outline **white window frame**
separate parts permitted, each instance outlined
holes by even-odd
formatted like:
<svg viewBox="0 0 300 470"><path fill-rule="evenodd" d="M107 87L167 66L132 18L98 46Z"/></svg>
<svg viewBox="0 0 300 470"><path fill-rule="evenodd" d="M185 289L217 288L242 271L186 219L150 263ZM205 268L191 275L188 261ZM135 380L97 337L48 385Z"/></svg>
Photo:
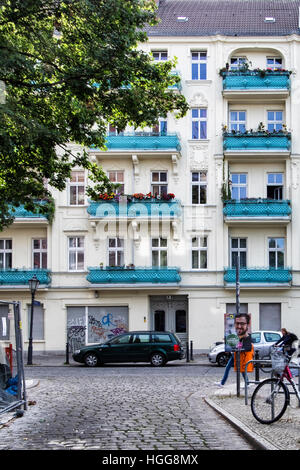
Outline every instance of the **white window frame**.
<svg viewBox="0 0 300 470"><path fill-rule="evenodd" d="M85 204L85 192L86 182L85 171L83 170L72 170L71 175L68 186L68 193L69 205L73 207L82 206ZM75 188L75 203L71 203L71 188ZM83 188L83 199L81 203L79 197L80 196L79 189L79 188ZM78 181L78 177L79 173L82 177L83 174L83 181ZM73 175L73 174L77 176L75 176L75 181L72 181Z"/></svg>
<svg viewBox="0 0 300 470"><path fill-rule="evenodd" d="M8 269L12 268L12 260L13 248L13 244L12 239L0 239L0 241L3 241L3 248L0 248L0 254L3 261L2 266L3 269ZM10 258L11 262L9 264L7 261L7 255L11 255ZM11 248L7 248L6 246L8 241L9 242L11 243Z"/></svg>
<svg viewBox="0 0 300 470"><path fill-rule="evenodd" d="M192 200L192 204L198 205L202 205L207 204L207 171L192 171L191 174L191 180L192 192L191 196ZM194 186L198 188L198 202L193 202L193 190ZM205 189L205 202L201 202L201 191L204 187ZM198 181L193 181L193 174L198 174ZM205 176L204 180L203 176Z"/></svg>
<svg viewBox="0 0 300 470"><path fill-rule="evenodd" d="M206 107L202 107L196 108L196 107L191 109L191 113L192 127L191 131L192 135L192 140L207 140L208 132L208 116L207 109ZM205 126L205 135L201 137L201 124L203 121L206 125ZM194 136L194 123L198 123L198 131L196 136ZM205 116L201 116L201 111L205 110ZM193 116L193 111L197 111L197 116Z"/></svg>
<svg viewBox="0 0 300 470"><path fill-rule="evenodd" d="M241 256L240 259L240 267L245 267L245 269L248 265L248 241L247 237L231 237L230 240L230 267L232 268L236 267L233 264L233 259L232 257L233 253L246 253L246 261L245 266L242 266L241 263ZM232 246L233 239L234 240L238 240L238 247L236 248ZM246 240L246 247L240 247L240 241L242 240Z"/></svg>
<svg viewBox="0 0 300 470"><path fill-rule="evenodd" d="M124 266L124 240L123 238L115 237L109 237L107 242L108 250L108 261L107 265L113 267L119 267ZM114 256L114 264L110 264L110 255L113 254ZM115 242L115 246L110 246L110 241L114 241ZM118 263L118 256L120 253L120 263Z"/></svg>
<svg viewBox="0 0 300 470"><path fill-rule="evenodd" d="M45 237L41 238L36 238L32 239L32 265L34 269L38 269L39 268L43 269L47 269L48 261L48 246L47 239L48 238ZM39 254L39 267L36 268L34 263L35 254ZM46 254L46 261L45 266L43 266L43 254ZM40 242L39 243L39 247L37 248L34 247L36 241ZM46 248L42 248L43 241L46 241Z"/></svg>
<svg viewBox="0 0 300 470"><path fill-rule="evenodd" d="M165 135L167 134L168 130L168 122L167 118L159 118L156 125L153 126L152 131L154 134Z"/></svg>
<svg viewBox="0 0 300 470"><path fill-rule="evenodd" d="M271 56L270 57L266 57L266 68L269 69L275 70L278 69L282 69L283 67L283 59L281 57ZM276 61L280 60L281 62L280 66L279 67L276 63ZM272 60L272 64L268 64L269 59L271 62Z"/></svg>
<svg viewBox="0 0 300 470"><path fill-rule="evenodd" d="M107 176L113 184L121 184L122 186L123 187L119 187L115 190L117 194L124 194L125 190L125 171L123 170L107 170ZM114 179L114 181L111 180L111 174L113 173L115 174ZM122 174L122 181L119 180L119 176L118 173L121 174Z"/></svg>
<svg viewBox="0 0 300 470"><path fill-rule="evenodd" d="M270 253L275 253L275 266L272 266L272 268L278 269L278 253L282 253L283 255L283 266L280 266L280 268L283 268L285 265L285 238L283 237L269 237L268 240L268 259L269 267L271 267L270 264ZM276 244L276 246L274 247L270 247L270 244L271 240L275 240ZM278 244L278 240L283 240L283 248L279 247Z"/></svg>
<svg viewBox="0 0 300 470"><path fill-rule="evenodd" d="M152 50L151 52L153 56L153 60L156 62L163 62L168 60L168 50L167 50L161 49L163 50ZM162 57L162 54L166 54L166 57Z"/></svg>
<svg viewBox="0 0 300 470"><path fill-rule="evenodd" d="M275 131L282 130L284 121L284 114L283 110L278 109L276 110L272 110L272 109L267 111L267 129L271 132ZM270 112L274 113L274 119L269 119L269 114ZM277 119L275 114L280 112L281 114L281 119ZM269 126L271 126L274 128L270 130L269 130ZM277 128L276 130L276 126L279 126L278 130Z"/></svg>
<svg viewBox="0 0 300 470"><path fill-rule="evenodd" d="M192 253L191 262L191 266L192 270L207 270L208 268L208 237L206 236L197 236L192 238L191 243L191 249ZM198 266L196 267L193 266L193 252L199 253L198 254ZM201 254L205 252L205 266L201 266ZM195 240L196 244L193 244Z"/></svg>
<svg viewBox="0 0 300 470"><path fill-rule="evenodd" d="M233 188L237 188L238 190L238 198L237 198L234 200L240 201L241 199L241 190L242 188L246 188L246 194L245 198L249 197L248 196L248 174L246 173L233 173L230 175L231 183L232 181L231 188L231 198L234 199L233 197ZM240 177L242 176L246 176L246 183L241 183L240 181ZM239 181L236 183L233 182L233 176L238 176Z"/></svg>
<svg viewBox="0 0 300 470"><path fill-rule="evenodd" d="M280 198L274 198L277 200L283 200L284 196L284 173L282 172L268 172L267 175L267 188L272 186L281 187L282 189L281 188L282 197ZM269 178L272 174L275 178L275 181L270 183ZM276 177L280 175L282 180L281 182L276 181Z"/></svg>
<svg viewBox="0 0 300 470"><path fill-rule="evenodd" d="M168 193L168 171L162 170L155 170L151 171L151 190L152 194L158 194L160 197L162 194L162 187L166 187L166 192L164 193ZM154 173L158 173L159 175L159 180L157 181L153 181L153 175ZM161 180L161 176L162 174L166 174L166 180L164 181ZM158 186L158 192L156 191L154 191L154 187Z"/></svg>
<svg viewBox="0 0 300 470"><path fill-rule="evenodd" d="M194 81L198 81L207 80L207 51L203 50L204 51L197 50L199 51L193 51L192 49L191 54L191 79ZM201 78L202 73L201 72L201 65L205 65L205 78ZM197 78L193 78L193 70L196 68L192 66L196 64L197 66ZM197 57L195 56L197 53Z"/></svg>
<svg viewBox="0 0 300 470"><path fill-rule="evenodd" d="M68 239L68 271L74 272L75 271L84 271L85 263L85 237L83 236L69 236ZM74 252L75 256L75 269L71 268L70 257ZM83 263L82 261L83 266L79 268L79 264L81 263L78 259L80 254L83 254ZM70 242L72 238L76 240L75 246L70 246ZM83 246L78 246L80 245L79 240L83 240Z"/></svg>
<svg viewBox="0 0 300 470"><path fill-rule="evenodd" d="M232 130L236 131L234 132L243 132L243 129L242 131L240 130L240 126L244 126L244 132L246 129L247 118L247 114L246 110L241 110L230 109L229 112L229 131L232 132ZM237 120L233 120L232 117L232 113L237 113ZM245 118L243 121L240 117L240 113L245 113ZM234 125L238 128L234 129L233 129L233 125Z"/></svg>
<svg viewBox="0 0 300 470"><path fill-rule="evenodd" d="M153 267L167 267L168 265L168 239L164 237L155 237L151 238L151 262ZM153 254L154 252L158 254L158 264L156 265L153 264ZM162 253L163 251L166 255L166 264L162 264ZM157 246L153 246L153 243L155 240L158 241ZM166 244L164 245L162 244L163 239Z"/></svg>
<svg viewBox="0 0 300 470"><path fill-rule="evenodd" d="M238 70L244 66L247 61L247 57L243 56L234 56L230 58L230 70ZM236 60L236 64L231 63L233 62L231 61Z"/></svg>

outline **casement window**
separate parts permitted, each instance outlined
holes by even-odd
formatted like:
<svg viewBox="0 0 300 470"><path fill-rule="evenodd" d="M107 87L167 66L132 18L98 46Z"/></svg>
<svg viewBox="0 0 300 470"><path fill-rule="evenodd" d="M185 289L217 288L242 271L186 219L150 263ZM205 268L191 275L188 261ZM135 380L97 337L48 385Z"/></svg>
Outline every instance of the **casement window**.
<svg viewBox="0 0 300 470"><path fill-rule="evenodd" d="M160 51L152 51L152 54L154 61L159 62L167 61L168 59L168 51L164 50Z"/></svg>
<svg viewBox="0 0 300 470"><path fill-rule="evenodd" d="M151 173L151 190L152 194L160 196L163 194L167 194L168 190L168 179L167 172L165 171L154 171L152 172Z"/></svg>
<svg viewBox="0 0 300 470"><path fill-rule="evenodd" d="M10 239L0 239L0 269L7 269L12 268L12 240Z"/></svg>
<svg viewBox="0 0 300 470"><path fill-rule="evenodd" d="M247 198L247 174L243 173L234 173L232 174L231 175L231 180L232 184L231 189L231 198L238 201L241 199Z"/></svg>
<svg viewBox="0 0 300 470"><path fill-rule="evenodd" d="M71 173L71 177L69 183L69 204L72 205L84 205L85 201L85 175L84 171L72 171Z"/></svg>
<svg viewBox="0 0 300 470"><path fill-rule="evenodd" d="M267 127L269 132L277 131L282 130L283 126L283 111L279 110L275 110L277 111L268 111L267 114L267 120L268 122Z"/></svg>
<svg viewBox="0 0 300 470"><path fill-rule="evenodd" d="M207 52L203 51L196 51L191 53L192 62L191 69L192 80L206 80L207 78Z"/></svg>
<svg viewBox="0 0 300 470"><path fill-rule="evenodd" d="M240 267L242 268L246 268L247 266L247 239L245 238L231 238L230 243L230 253L231 267L234 267L233 268L237 266L237 262L238 256L239 254L240 260Z"/></svg>
<svg viewBox="0 0 300 470"><path fill-rule="evenodd" d="M245 132L246 130L246 111L242 111L236 110L238 111L233 110L235 111L230 111L229 116L229 129L230 131L241 132Z"/></svg>
<svg viewBox="0 0 300 470"><path fill-rule="evenodd" d="M267 198L278 200L282 200L283 198L283 173L269 173L267 176Z"/></svg>
<svg viewBox="0 0 300 470"><path fill-rule="evenodd" d="M152 266L159 267L166 267L168 263L167 262L167 239L165 238L153 238L151 242L152 244Z"/></svg>
<svg viewBox="0 0 300 470"><path fill-rule="evenodd" d="M266 68L269 69L275 70L278 69L282 69L282 58L278 57L267 57L266 60Z"/></svg>
<svg viewBox="0 0 300 470"><path fill-rule="evenodd" d="M46 269L47 267L47 238L42 238L40 239L33 239L32 242L32 247L33 265L34 269Z"/></svg>
<svg viewBox="0 0 300 470"><path fill-rule="evenodd" d="M125 265L124 264L124 240L117 237L113 237L108 239L108 250L109 266L116 267Z"/></svg>
<svg viewBox="0 0 300 470"><path fill-rule="evenodd" d="M207 269L207 237L193 237L192 240L192 269Z"/></svg>
<svg viewBox="0 0 300 470"><path fill-rule="evenodd" d="M118 188L115 190L117 194L124 194L124 171L116 170L109 170L107 173L107 175L109 179L112 183L119 184Z"/></svg>
<svg viewBox="0 0 300 470"><path fill-rule="evenodd" d="M269 238L268 241L269 263L269 267L272 268L283 268L284 266L285 244L285 239L283 238Z"/></svg>
<svg viewBox="0 0 300 470"><path fill-rule="evenodd" d="M34 305L34 312L33 317L34 317L32 333L33 340L44 340L44 310L43 305ZM31 317L31 305L29 306L28 304L27 313L28 337L29 338L30 321Z"/></svg>
<svg viewBox="0 0 300 470"><path fill-rule="evenodd" d="M69 237L68 240L68 250L69 266L69 270L72 271L79 271L84 270L84 237Z"/></svg>
<svg viewBox="0 0 300 470"><path fill-rule="evenodd" d="M207 109L205 108L193 108L191 112L192 114L192 139L200 140L201 139L207 139Z"/></svg>
<svg viewBox="0 0 300 470"><path fill-rule="evenodd" d="M192 204L206 204L207 202L207 173L204 171L200 171L198 172L192 172Z"/></svg>
<svg viewBox="0 0 300 470"><path fill-rule="evenodd" d="M237 70L245 66L246 61L247 63L247 58L245 57L232 57L230 60L230 69L233 70Z"/></svg>
<svg viewBox="0 0 300 470"><path fill-rule="evenodd" d="M156 125L153 126L152 130L153 134L162 135L166 135L167 133L167 119L163 118L159 118L159 119Z"/></svg>

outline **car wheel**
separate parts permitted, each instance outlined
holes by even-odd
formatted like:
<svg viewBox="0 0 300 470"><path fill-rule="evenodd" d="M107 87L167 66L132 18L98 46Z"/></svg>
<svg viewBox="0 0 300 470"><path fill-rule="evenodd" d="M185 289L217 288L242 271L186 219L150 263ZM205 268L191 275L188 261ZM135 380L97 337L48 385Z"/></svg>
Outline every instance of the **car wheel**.
<svg viewBox="0 0 300 470"><path fill-rule="evenodd" d="M84 361L85 365L89 367L96 367L99 363L98 357L97 357L95 353L89 353L85 356Z"/></svg>
<svg viewBox="0 0 300 470"><path fill-rule="evenodd" d="M226 366L228 361L230 357L229 355L225 353L220 353L222 354L219 354L217 358L217 362L218 366L223 367L225 367Z"/></svg>
<svg viewBox="0 0 300 470"><path fill-rule="evenodd" d="M151 365L156 367L160 367L165 365L166 364L166 360L165 356L161 353L157 352L157 353L152 354L150 360Z"/></svg>

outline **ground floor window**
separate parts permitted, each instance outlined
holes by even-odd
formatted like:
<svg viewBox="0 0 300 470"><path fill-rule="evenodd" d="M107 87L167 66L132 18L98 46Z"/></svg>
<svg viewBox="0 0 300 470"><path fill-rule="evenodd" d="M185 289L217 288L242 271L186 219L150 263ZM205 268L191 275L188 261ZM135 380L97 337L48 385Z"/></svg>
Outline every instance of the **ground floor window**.
<svg viewBox="0 0 300 470"><path fill-rule="evenodd" d="M44 312L43 305L34 305L33 314L33 323L32 336L33 340L44 340ZM29 337L30 328L31 316L31 305L28 305L27 316L28 320L27 325L28 323L28 339Z"/></svg>
<svg viewBox="0 0 300 470"><path fill-rule="evenodd" d="M0 305L0 340L9 340L10 338L10 321L8 317L9 310L9 306L7 305Z"/></svg>

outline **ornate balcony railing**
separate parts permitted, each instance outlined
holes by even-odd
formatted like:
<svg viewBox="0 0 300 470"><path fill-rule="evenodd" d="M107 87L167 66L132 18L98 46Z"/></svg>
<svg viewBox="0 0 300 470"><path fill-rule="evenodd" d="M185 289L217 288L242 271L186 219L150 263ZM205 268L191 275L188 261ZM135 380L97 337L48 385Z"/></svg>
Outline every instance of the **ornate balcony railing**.
<svg viewBox="0 0 300 470"><path fill-rule="evenodd" d="M223 212L226 217L288 217L291 213L290 200L281 200L263 199L257 198L259 199L243 199L239 201L235 200L230 200L224 201L225 208L224 206Z"/></svg>
<svg viewBox="0 0 300 470"><path fill-rule="evenodd" d="M12 268L8 269L0 269L0 285L28 285L28 282L35 274L38 279L41 285L48 285L51 281L51 277L50 270L44 269L14 269Z"/></svg>
<svg viewBox="0 0 300 470"><path fill-rule="evenodd" d="M108 149L116 149L125 150L129 149L136 150L169 150L180 151L181 147L178 135L175 133L157 134L149 132L150 133L142 133L116 135L108 135L107 138L106 145Z"/></svg>
<svg viewBox="0 0 300 470"><path fill-rule="evenodd" d="M290 86L289 72L272 72L272 71L263 73L256 71L240 72L234 71L222 72L223 78L223 89L226 90L242 89L247 90L255 89L262 90L274 89L283 90L289 90Z"/></svg>
<svg viewBox="0 0 300 470"><path fill-rule="evenodd" d="M181 206L180 201L176 200L169 201L157 200L137 200L139 199L128 202L119 202L112 200L108 200L90 201L87 211L90 216L99 218L110 217L114 218L117 217L134 218L138 217L153 218L172 218L180 216L181 212Z"/></svg>
<svg viewBox="0 0 300 470"><path fill-rule="evenodd" d="M291 142L291 134L287 132L288 133L269 133L271 134L256 132L237 133L225 132L223 135L223 146L225 151L232 150L263 150L267 151L271 150L288 151L290 148Z"/></svg>
<svg viewBox="0 0 300 470"><path fill-rule="evenodd" d="M290 269L286 268L255 268L240 268L240 284L246 283L253 284L257 283L284 284L291 283L292 277ZM226 268L224 274L224 280L227 284L236 283L236 268Z"/></svg>
<svg viewBox="0 0 300 470"><path fill-rule="evenodd" d="M179 283L181 279L179 272L179 268L173 267L132 267L134 268L111 267L102 268L93 267L88 268L89 272L86 279L93 284L129 284L150 283L155 285L169 283Z"/></svg>

